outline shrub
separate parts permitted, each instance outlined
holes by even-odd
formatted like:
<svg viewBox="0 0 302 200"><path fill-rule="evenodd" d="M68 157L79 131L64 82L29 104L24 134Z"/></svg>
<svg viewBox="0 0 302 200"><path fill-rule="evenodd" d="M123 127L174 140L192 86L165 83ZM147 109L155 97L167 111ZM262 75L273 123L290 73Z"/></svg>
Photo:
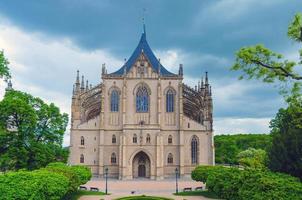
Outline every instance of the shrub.
<svg viewBox="0 0 302 200"><path fill-rule="evenodd" d="M204 166L198 166L192 173L192 177L194 180L206 182L206 185L209 191L215 193L219 198L226 199L239 200L243 199L268 200L290 199L294 200L297 199L301 199L302 193L302 184L298 179L285 174L277 173L272 172L267 170L261 170L251 169L241 170L237 168L233 168Z"/></svg>
<svg viewBox="0 0 302 200"><path fill-rule="evenodd" d="M55 162L57 163L50 163L50 164L46 166L45 170L63 175L64 176L69 179L69 187L68 192L71 193L77 190L77 189L82 183L80 182L80 178L76 172L70 167L66 165L63 163Z"/></svg>
<svg viewBox="0 0 302 200"><path fill-rule="evenodd" d="M32 171L27 171L21 170L17 172L11 172L4 174L0 175L0 200L16 199L21 200L55 200L62 199L69 195L73 192L76 191L79 186L87 182L91 176L91 174L88 168L79 166L73 167L68 166L62 163L53 163L44 168L38 170Z"/></svg>
<svg viewBox="0 0 302 200"><path fill-rule="evenodd" d="M29 200L27 199L36 200L41 200L45 199L54 200L60 199L66 194L68 187L69 182L67 178L59 174L53 173L43 170L39 170L31 172L26 171L14 172L10 172L4 175L0 175L0 195L1 193L0 199L10 199Z"/></svg>
<svg viewBox="0 0 302 200"><path fill-rule="evenodd" d="M224 169L223 168L222 166L199 166L197 167L192 171L191 176L193 180L200 181L205 183L207 179L209 174L214 171L216 171L220 169Z"/></svg>

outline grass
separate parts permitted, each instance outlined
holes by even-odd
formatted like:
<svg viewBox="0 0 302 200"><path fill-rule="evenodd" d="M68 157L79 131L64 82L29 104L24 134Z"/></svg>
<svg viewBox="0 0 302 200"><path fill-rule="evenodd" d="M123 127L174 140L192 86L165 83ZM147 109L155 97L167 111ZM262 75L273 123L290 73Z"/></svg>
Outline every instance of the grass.
<svg viewBox="0 0 302 200"><path fill-rule="evenodd" d="M209 198L216 199L220 198L217 195L212 192L210 192L206 190L201 190L203 191L195 191L181 192L177 193L179 194L174 193L174 195L181 196L203 196Z"/></svg>
<svg viewBox="0 0 302 200"><path fill-rule="evenodd" d="M76 200L80 198L81 196L88 195L105 195L105 193L103 192L89 191L81 190L76 191L78 192L73 193L73 194L70 199L72 200Z"/></svg>
<svg viewBox="0 0 302 200"><path fill-rule="evenodd" d="M142 195L140 196L132 196L124 197L116 199L117 200L171 200L173 199L161 197L152 196L148 196Z"/></svg>

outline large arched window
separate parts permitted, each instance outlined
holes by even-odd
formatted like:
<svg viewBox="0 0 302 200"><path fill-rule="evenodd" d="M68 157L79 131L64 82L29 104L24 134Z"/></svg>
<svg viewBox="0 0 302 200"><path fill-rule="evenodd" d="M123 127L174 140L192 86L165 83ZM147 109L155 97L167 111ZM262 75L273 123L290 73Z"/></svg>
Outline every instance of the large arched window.
<svg viewBox="0 0 302 200"><path fill-rule="evenodd" d="M174 112L174 93L172 89L169 89L166 94L166 112Z"/></svg>
<svg viewBox="0 0 302 200"><path fill-rule="evenodd" d="M80 163L84 163L84 155L82 153L80 156Z"/></svg>
<svg viewBox="0 0 302 200"><path fill-rule="evenodd" d="M168 138L168 144L172 144L173 140L172 142L172 135L169 135Z"/></svg>
<svg viewBox="0 0 302 200"><path fill-rule="evenodd" d="M197 136L194 135L191 141L191 158L192 164L197 164L198 162L198 140Z"/></svg>
<svg viewBox="0 0 302 200"><path fill-rule="evenodd" d="M81 139L80 144L83 145L85 144L85 141L83 136L81 136Z"/></svg>
<svg viewBox="0 0 302 200"><path fill-rule="evenodd" d="M119 110L119 95L117 90L113 90L111 93L111 112L118 112Z"/></svg>
<svg viewBox="0 0 302 200"><path fill-rule="evenodd" d="M137 143L137 135L135 133L133 136L133 143Z"/></svg>
<svg viewBox="0 0 302 200"><path fill-rule="evenodd" d="M114 135L112 135L112 143L115 144L116 142L116 136Z"/></svg>
<svg viewBox="0 0 302 200"><path fill-rule="evenodd" d="M142 86L138 88L136 95L136 112L148 112L149 110L149 96L147 88L144 86Z"/></svg>
<svg viewBox="0 0 302 200"><path fill-rule="evenodd" d="M111 155L111 164L116 164L117 162L116 155L117 154L113 153Z"/></svg>
<svg viewBox="0 0 302 200"><path fill-rule="evenodd" d="M173 157L172 153L170 153L168 154L167 163L169 164L173 164Z"/></svg>

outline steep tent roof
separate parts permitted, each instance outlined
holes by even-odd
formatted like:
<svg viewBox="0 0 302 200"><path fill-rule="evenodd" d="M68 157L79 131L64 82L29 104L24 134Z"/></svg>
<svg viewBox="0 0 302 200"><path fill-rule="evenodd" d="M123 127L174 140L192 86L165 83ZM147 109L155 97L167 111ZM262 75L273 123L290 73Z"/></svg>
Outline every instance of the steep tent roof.
<svg viewBox="0 0 302 200"><path fill-rule="evenodd" d="M131 56L128 60L120 69L115 72L114 72L109 75L123 75L125 69L126 67L126 72L128 72L132 66L133 66L137 59L140 55L143 52L151 64L152 68L157 72L160 65L160 74L166 76L176 76L176 75L170 72L165 68L160 63L154 54L149 45L146 39L146 33L144 28L144 32L142 34L138 45L134 51Z"/></svg>

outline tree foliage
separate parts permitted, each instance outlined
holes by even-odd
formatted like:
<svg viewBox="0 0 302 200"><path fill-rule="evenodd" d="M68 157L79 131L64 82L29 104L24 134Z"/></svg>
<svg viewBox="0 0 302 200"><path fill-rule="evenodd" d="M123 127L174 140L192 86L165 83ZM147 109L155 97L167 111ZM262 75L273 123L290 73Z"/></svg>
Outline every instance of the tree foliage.
<svg viewBox="0 0 302 200"><path fill-rule="evenodd" d="M4 99L0 103L0 166L2 170L15 170L23 168L31 169L35 169L46 166L48 163L56 161L66 161L68 154L66 150L62 148L63 136L68 122L68 118L67 114L61 114L59 108L52 104L47 104L40 99L19 91L10 90L6 92Z"/></svg>
<svg viewBox="0 0 302 200"><path fill-rule="evenodd" d="M266 151L271 144L271 135L265 134L239 134L235 135L217 135L214 137L215 151L215 161L216 163L227 164L239 164L239 161L237 156L240 152L248 149L249 148L262 149Z"/></svg>
<svg viewBox="0 0 302 200"><path fill-rule="evenodd" d="M300 56L300 60L297 64L297 62L284 59L284 56L269 49L263 45L259 44L258 45L246 47L241 48L236 54L236 60L234 64L231 69L237 71L243 72L239 79L247 78L248 79L259 79L263 81L268 83L279 82L291 82L292 88L290 92L294 93L295 92L300 91L300 89L302 78L302 74L299 74L296 69L300 63L302 65L302 48L299 52ZM294 41L300 43L302 42L302 13L297 13L288 28L288 37ZM285 94L288 94L287 88L283 86L280 88L281 92L285 92Z"/></svg>
<svg viewBox="0 0 302 200"><path fill-rule="evenodd" d="M300 100L300 103L291 103L287 109L280 109L275 118L271 122L271 126L272 130L271 133L273 137L272 145L269 152L269 168L274 171L288 173L294 176L299 177L302 181L302 104Z"/></svg>
<svg viewBox="0 0 302 200"><path fill-rule="evenodd" d="M9 61L5 58L4 53L3 51L0 51L0 78L4 78L3 77L6 79L10 78L11 76L10 74L8 64L9 66Z"/></svg>
<svg viewBox="0 0 302 200"><path fill-rule="evenodd" d="M241 152L237 155L238 160L240 165L245 167L247 168L262 169L266 169L267 161L267 152L261 149L249 148L248 149Z"/></svg>

